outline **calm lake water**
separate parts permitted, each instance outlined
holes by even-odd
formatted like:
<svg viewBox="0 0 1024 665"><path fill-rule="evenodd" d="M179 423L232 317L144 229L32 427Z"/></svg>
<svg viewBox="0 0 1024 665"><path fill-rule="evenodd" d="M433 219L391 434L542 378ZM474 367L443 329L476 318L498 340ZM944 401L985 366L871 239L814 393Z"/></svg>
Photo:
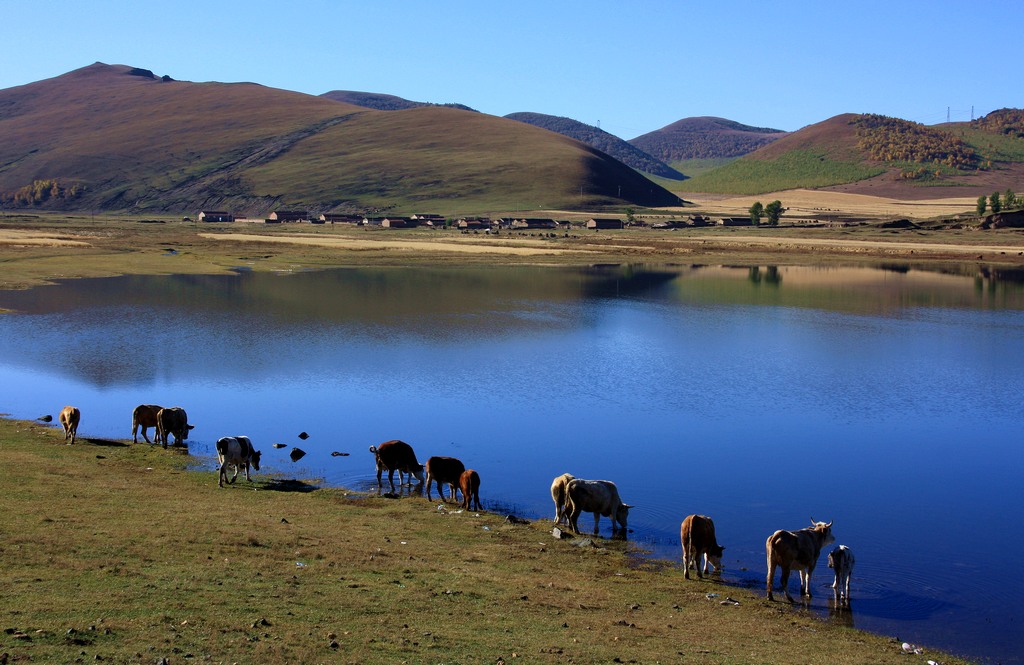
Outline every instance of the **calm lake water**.
<svg viewBox="0 0 1024 665"><path fill-rule="evenodd" d="M724 582L764 590L764 541L776 528L801 529L813 519L833 520L836 539L856 552L851 613L833 612L833 619L914 643L1006 663L1022 663L1024 632L1020 626L1024 532L1021 528L1024 409L1024 285L1019 274L956 274L909 269L652 266L597 266L589 268L355 269L283 275L244 272L229 276L131 277L83 280L21 292L0 292L0 306L18 311L0 318L0 410L28 420L72 403L82 408L82 436L127 438L132 407L143 402L185 406L195 427L189 446L195 456L209 455L218 436L247 433L264 453L265 470L361 489L376 488L370 445L397 437L413 444L421 461L432 455L455 455L480 472L485 508L551 520L550 480L561 473L615 480L630 511L631 540L654 556L679 561L679 522L689 513L711 514L726 550ZM831 575L823 552L814 579L813 611L829 617ZM287 458L293 444L309 453L297 464Z"/></svg>

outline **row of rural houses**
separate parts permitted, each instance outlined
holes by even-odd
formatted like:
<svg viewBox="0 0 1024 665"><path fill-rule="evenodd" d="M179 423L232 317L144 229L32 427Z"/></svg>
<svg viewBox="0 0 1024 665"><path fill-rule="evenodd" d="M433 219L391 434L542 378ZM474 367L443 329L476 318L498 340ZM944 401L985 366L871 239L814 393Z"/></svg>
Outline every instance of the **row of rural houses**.
<svg viewBox="0 0 1024 665"><path fill-rule="evenodd" d="M204 211L199 212L197 218L200 222L221 223L239 221L274 223L308 222L313 224L342 223L389 228L413 228L421 226L440 228L456 228L462 230L487 230L500 229L523 230L550 230L576 228L599 229L623 229L628 224L619 218L592 218L582 222L572 222L547 218L502 218L493 220L485 217L466 217L450 220L439 214L415 214L408 217L400 216L367 217L362 215L326 213L313 218L306 210L274 210L264 219L239 218L226 211ZM728 226L748 226L752 223L749 217L724 217L716 220L696 214L685 220L672 220L653 223L650 227L658 229L717 225ZM643 221L637 220L631 224L637 226L647 226Z"/></svg>

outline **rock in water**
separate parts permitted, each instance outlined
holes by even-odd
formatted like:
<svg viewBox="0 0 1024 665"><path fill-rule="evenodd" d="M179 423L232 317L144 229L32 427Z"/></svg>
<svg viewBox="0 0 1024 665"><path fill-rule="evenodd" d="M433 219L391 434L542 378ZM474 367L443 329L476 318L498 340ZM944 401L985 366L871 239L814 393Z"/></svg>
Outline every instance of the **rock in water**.
<svg viewBox="0 0 1024 665"><path fill-rule="evenodd" d="M296 447L291 450L290 457L293 462L297 461L306 455L305 451L304 451Z"/></svg>

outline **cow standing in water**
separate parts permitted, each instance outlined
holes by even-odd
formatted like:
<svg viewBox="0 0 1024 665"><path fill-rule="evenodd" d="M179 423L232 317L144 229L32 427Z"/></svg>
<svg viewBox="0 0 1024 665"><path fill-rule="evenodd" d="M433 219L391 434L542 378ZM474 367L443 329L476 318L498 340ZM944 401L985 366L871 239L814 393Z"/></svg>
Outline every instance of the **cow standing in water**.
<svg viewBox="0 0 1024 665"><path fill-rule="evenodd" d="M828 567L834 571L835 579L832 586L837 600L849 605L850 587L850 582L855 562L855 558L851 549L844 545L840 545L829 553L827 560Z"/></svg>
<svg viewBox="0 0 1024 665"><path fill-rule="evenodd" d="M691 565L696 569L698 577L702 578L708 571L709 562L719 574L722 570L721 558L724 548L717 543L714 524L710 517L700 515L688 515L681 524L681 532L682 554L684 569L684 577L689 580L689 572ZM700 564L703 555L703 566Z"/></svg>
<svg viewBox="0 0 1024 665"><path fill-rule="evenodd" d="M835 540L831 530L832 523L816 522L812 520L812 526L796 531L778 530L767 539L766 544L768 573L767 578L767 598L773 601L773 590L775 567L782 567L781 586L788 601L794 602L788 591L788 581L791 570L796 568L800 577L800 590L802 596L811 597L810 579L819 557L822 548Z"/></svg>
<svg viewBox="0 0 1024 665"><path fill-rule="evenodd" d="M66 443L70 439L70 446L75 443L77 435L77 430L80 420L80 410L76 407L68 405L64 407L59 415L59 421L63 427Z"/></svg>
<svg viewBox="0 0 1024 665"><path fill-rule="evenodd" d="M566 510L570 527L573 532L579 534L578 519L581 512L592 512L594 516L594 535L599 533L599 520L602 515L611 518L613 537L616 533L618 523L621 527L621 536L626 537L628 512L631 506L622 502L615 484L611 481L574 479L568 483L566 493Z"/></svg>
<svg viewBox="0 0 1024 665"><path fill-rule="evenodd" d="M378 495L382 490L382 472L387 469L391 492L394 493L395 489L393 480L395 471L399 471L401 484L403 472L417 478L420 488L424 481L423 466L418 463L414 450L408 443L398 440L391 440L383 443L378 446L370 446L369 451L374 454L375 458L378 487Z"/></svg>
<svg viewBox="0 0 1024 665"><path fill-rule="evenodd" d="M175 445L182 445L188 436L188 432L195 427L189 424L187 414L183 408L179 407L161 408L157 414L157 440L166 448L168 444L168 435L173 435L175 439Z"/></svg>

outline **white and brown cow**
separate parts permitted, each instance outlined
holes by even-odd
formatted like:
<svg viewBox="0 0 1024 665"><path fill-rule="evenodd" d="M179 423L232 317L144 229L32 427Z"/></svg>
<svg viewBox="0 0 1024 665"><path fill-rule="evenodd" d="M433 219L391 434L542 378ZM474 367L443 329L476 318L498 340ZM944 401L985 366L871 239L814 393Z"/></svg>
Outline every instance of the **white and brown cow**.
<svg viewBox="0 0 1024 665"><path fill-rule="evenodd" d="M250 473L250 467L257 472L260 468L261 452L255 450L249 438L245 436L233 436L217 439L216 446L220 468L218 485L222 488L227 475L227 467L234 466L234 473L229 483L234 484L240 470L244 468L246 480L251 482Z"/></svg>
<svg viewBox="0 0 1024 665"><path fill-rule="evenodd" d="M462 508L466 510L474 510L478 511L482 510L479 496L480 478L478 472L472 469L468 469L461 474L459 481L459 486L463 495Z"/></svg>
<svg viewBox="0 0 1024 665"><path fill-rule="evenodd" d="M76 407L68 405L63 408L59 415L59 421L63 428L65 436L65 443L69 440L71 445L75 443L77 435L77 430L80 420L80 410Z"/></svg>
<svg viewBox="0 0 1024 665"><path fill-rule="evenodd" d="M551 486L551 493L552 499L555 505L555 515L554 524L560 524L566 520L565 506L566 502L566 490L568 483L575 478L572 474L565 473L553 479Z"/></svg>
<svg viewBox="0 0 1024 665"><path fill-rule="evenodd" d="M450 488L452 500L457 500L456 493L462 474L466 471L463 462L456 458L443 456L431 456L426 463L426 478L427 498L431 500L431 484L436 482L438 492L442 501L446 501L443 490L443 484L447 484Z"/></svg>
<svg viewBox="0 0 1024 665"><path fill-rule="evenodd" d="M175 445L181 445L188 438L188 432L195 427L188 423L188 415L182 407L161 408L157 414L157 429L156 440L166 448L168 444L168 436L173 435L175 439Z"/></svg>
<svg viewBox="0 0 1024 665"><path fill-rule="evenodd" d="M775 567L782 567L781 587L790 602L794 602L788 590L788 581L791 570L796 569L800 577L800 591L803 596L811 597L810 579L819 557L822 548L835 540L831 531L832 522L815 522L812 517L812 526L796 531L778 530L767 539L766 546L768 572L767 577L767 598L773 601L773 590Z"/></svg>
<svg viewBox="0 0 1024 665"><path fill-rule="evenodd" d="M855 558L851 549L844 545L839 545L830 552L827 559L828 567L833 569L835 577L832 587L837 598L849 603L850 589L850 583L855 562Z"/></svg>
<svg viewBox="0 0 1024 665"><path fill-rule="evenodd" d="M417 478L421 487L424 481L423 467L417 460L414 450L408 443L398 440L391 440L383 443L378 446L370 446L369 451L374 454L375 458L378 487L378 495L382 489L382 471L387 470L392 494L395 490L393 479L395 471L399 471L401 484L403 472Z"/></svg>
<svg viewBox="0 0 1024 665"><path fill-rule="evenodd" d="M702 578L708 571L709 562L719 574L723 570L721 560L724 548L717 543L714 524L711 518L703 515L689 515L682 521L680 531L684 571L684 577L689 580L689 571L691 566L696 569L698 577ZM703 555L703 565L700 564Z"/></svg>
<svg viewBox="0 0 1024 665"><path fill-rule="evenodd" d="M133 443L137 443L137 436L140 428L145 441L152 444L147 435L147 429L150 427L157 428L158 414L162 407L158 405L147 404L137 405L133 411L132 418L132 425Z"/></svg>
<svg viewBox="0 0 1024 665"><path fill-rule="evenodd" d="M570 481L566 488L566 502L565 511L568 516L569 526L574 533L580 533L578 527L578 519L581 512L592 512L594 516L594 534L598 534L600 515L611 518L613 537L615 533L617 524L621 526L621 536L626 535L628 512L631 507L621 501L616 485L612 481L602 480L586 480L577 478Z"/></svg>

